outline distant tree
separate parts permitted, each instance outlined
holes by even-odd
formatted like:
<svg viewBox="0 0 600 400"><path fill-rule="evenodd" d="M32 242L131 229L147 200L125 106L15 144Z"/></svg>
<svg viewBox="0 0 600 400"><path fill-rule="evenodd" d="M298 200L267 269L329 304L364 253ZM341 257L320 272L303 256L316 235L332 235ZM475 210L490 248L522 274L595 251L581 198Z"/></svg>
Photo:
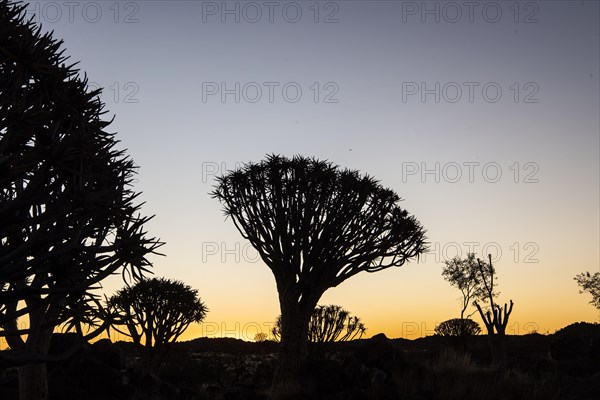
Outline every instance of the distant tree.
<svg viewBox="0 0 600 400"><path fill-rule="evenodd" d="M347 341L361 338L367 330L364 325L357 316L351 316L349 312L337 305L319 305L314 310L309 321L308 334L308 342L314 345L308 349L315 353L323 349L321 345L338 341ZM281 316L279 316L272 330L273 337L278 341L281 339Z"/></svg>
<svg viewBox="0 0 600 400"><path fill-rule="evenodd" d="M259 332L255 334L254 338L254 342L264 342L268 340L268 334L264 332Z"/></svg>
<svg viewBox="0 0 600 400"><path fill-rule="evenodd" d="M349 312L337 305L329 305L325 306L321 305L316 307L310 319L308 332L309 336L309 341L316 343L327 343L337 341L347 341L361 338L366 331L366 329L364 325L357 316L351 316Z"/></svg>
<svg viewBox="0 0 600 400"><path fill-rule="evenodd" d="M505 339L505 333L509 318L513 308L513 303L512 299L509 306L505 303L503 308L494 302L495 292L495 284L494 279L496 274L492 262L491 254L488 255L489 263L486 263L477 258L481 281L482 281L489 304L489 309L485 312L476 300L475 305L486 327L492 350L492 354L493 362L504 368L506 362Z"/></svg>
<svg viewBox="0 0 600 400"><path fill-rule="evenodd" d="M409 259L420 255L426 250L424 230L415 218L399 206L400 197L391 190L383 188L376 180L368 176L361 176L358 171L344 170L329 162L297 156L290 159L272 154L261 162L248 164L219 178L213 196L223 203L225 214L230 217L243 237L250 241L274 275L279 295L282 328L279 366L274 375L274 386L296 387L300 364L306 357L309 319L321 296L328 288L333 287L362 271L375 272L394 266L401 266Z"/></svg>
<svg viewBox="0 0 600 400"><path fill-rule="evenodd" d="M590 275L590 272L585 272L577 275L574 279L581 288L580 293L588 292L593 297L589 303L595 307L600 310L600 271Z"/></svg>
<svg viewBox="0 0 600 400"><path fill-rule="evenodd" d="M468 253L467 258L463 259L457 256L450 260L446 260L443 268L442 275L451 285L459 289L462 295L461 304L461 311L460 318L463 319L465 318L465 313L470 305L476 300L484 300L487 296L482 279L480 275L479 266L474 253ZM478 311L476 309L471 313L466 316L468 318ZM487 269L489 276L489 268L484 267L484 273Z"/></svg>
<svg viewBox="0 0 600 400"><path fill-rule="evenodd" d="M60 43L49 33L44 34L26 15L26 4L0 0L0 336L5 337L12 351L0 353L0 364L19 366L20 400L47 399L46 361L60 359L68 354L49 356L48 351L54 327L64 322L75 326L97 315L99 300L94 290L105 277L118 272L138 279L150 264L145 258L161 244L156 239L147 237L143 225L151 218L140 216L140 205L131 186L136 167L123 150L117 150L114 134L104 131L110 122L101 118L106 112L99 98L100 90L88 91L88 78L81 78L73 64L68 65ZM24 330L19 327L18 317L26 318ZM98 330L89 334L90 338L103 330Z"/></svg>
<svg viewBox="0 0 600 400"><path fill-rule="evenodd" d="M113 327L117 331L132 338L133 342L142 347L142 360L145 371L158 378L161 364L169 349L170 343L175 342L191 323L199 323L204 319L208 309L198 296L198 291L181 282L162 278L142 279L133 286L123 288L110 298L109 305L120 317ZM123 325L128 329L122 330Z"/></svg>
<svg viewBox="0 0 600 400"><path fill-rule="evenodd" d="M441 323L434 329L436 334L442 336L460 337L467 336L477 335L481 332L481 328L478 323L470 319L464 318L456 318L445 321Z"/></svg>

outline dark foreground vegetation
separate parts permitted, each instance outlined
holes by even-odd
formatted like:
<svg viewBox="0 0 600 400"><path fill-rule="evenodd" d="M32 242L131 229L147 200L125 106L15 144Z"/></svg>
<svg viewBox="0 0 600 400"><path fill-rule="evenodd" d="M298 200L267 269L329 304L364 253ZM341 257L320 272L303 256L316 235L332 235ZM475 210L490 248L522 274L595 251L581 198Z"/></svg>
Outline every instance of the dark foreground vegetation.
<svg viewBox="0 0 600 400"><path fill-rule="evenodd" d="M600 399L600 324L575 323L550 335L533 334L507 337L508 364L503 370L491 368L488 342L485 336L472 337L464 344L451 337L432 336L415 340L389 339L380 334L372 338L336 344L326 356L306 361L300 372L302 394L272 393L269 389L277 363L278 344L270 341L254 343L228 338L216 339L202 338L175 344L162 367L160 381L143 372L135 345L127 342L112 343L105 339L88 346L65 362L48 365L50 399L122 400L141 399L189 400L196 399L405 399L571 399L575 400ZM0 371L0 398L4 400L18 399L18 378L16 368ZM55 334L50 352L59 352L70 344L71 336Z"/></svg>

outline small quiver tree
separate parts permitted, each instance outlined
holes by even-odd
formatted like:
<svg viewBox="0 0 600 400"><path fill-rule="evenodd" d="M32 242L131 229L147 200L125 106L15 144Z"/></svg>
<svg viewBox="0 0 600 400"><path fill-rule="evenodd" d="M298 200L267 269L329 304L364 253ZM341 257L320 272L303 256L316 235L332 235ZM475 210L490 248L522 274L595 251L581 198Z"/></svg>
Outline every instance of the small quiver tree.
<svg viewBox="0 0 600 400"><path fill-rule="evenodd" d="M436 326L434 330L436 334L445 338L451 346L455 347L458 351L466 352L471 337L477 335L481 332L481 328L478 323L468 318L455 318L443 322Z"/></svg>
<svg viewBox="0 0 600 400"><path fill-rule="evenodd" d="M310 357L319 357L325 352L331 343L359 339L365 334L366 330L364 325L357 316L351 316L350 313L338 305L319 305L315 309L309 322L308 335L308 352ZM281 315L276 320L275 325L272 330L273 337L278 341L281 339Z"/></svg>
<svg viewBox="0 0 600 400"><path fill-rule="evenodd" d="M436 326L434 330L437 335L447 337L461 337L477 335L481 332L481 328L478 323L470 319L464 318L455 318L443 322Z"/></svg>
<svg viewBox="0 0 600 400"><path fill-rule="evenodd" d="M133 286L123 288L110 298L109 306L119 316L112 328L129 337L140 347L142 356L142 365L145 371L158 379L161 364L169 349L170 343L175 342L191 323L198 323L203 320L208 310L204 303L199 299L197 291L179 281L174 281L163 278L142 279Z"/></svg>

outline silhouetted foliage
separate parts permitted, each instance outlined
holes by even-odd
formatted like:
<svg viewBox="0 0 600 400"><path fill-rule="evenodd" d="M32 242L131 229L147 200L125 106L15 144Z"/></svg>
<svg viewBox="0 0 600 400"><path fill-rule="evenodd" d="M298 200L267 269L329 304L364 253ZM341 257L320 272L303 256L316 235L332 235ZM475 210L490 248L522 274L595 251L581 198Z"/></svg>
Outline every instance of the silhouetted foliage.
<svg viewBox="0 0 600 400"><path fill-rule="evenodd" d="M312 343L328 343L338 341L347 341L361 338L366 331L366 329L364 325L357 316L351 316L349 312L337 305L320 305L315 308L310 318L308 330L308 341ZM278 341L281 339L281 316L277 316L275 325L272 330L273 337Z"/></svg>
<svg viewBox="0 0 600 400"><path fill-rule="evenodd" d="M577 275L574 279L580 287L580 293L588 292L592 297L589 303L598 309L600 309L600 271L590 275L590 272L585 272Z"/></svg>
<svg viewBox="0 0 600 400"><path fill-rule="evenodd" d="M114 134L104 131L110 122L102 119L104 105L99 100L100 90L88 91L88 78L81 78L61 49L61 44L25 18L25 4L0 0L0 317L1 335L6 337L12 352L0 354L0 360L17 365L48 360L47 352L52 332L57 324L68 322L78 325L97 316L99 302L93 291L104 278L119 271L139 278L149 264L145 257L161 244L155 239L147 237L143 226L150 218L139 215L141 205L135 203L137 195L131 186L136 167L123 150L117 150ZM45 366L23 366L21 380L30 382L22 385L21 399L45 396ZM28 316L30 329L18 329L17 317Z"/></svg>
<svg viewBox="0 0 600 400"><path fill-rule="evenodd" d="M481 332L481 328L478 323L470 319L466 318L455 318L443 322L436 326L434 330L437 335L444 336L458 337L463 336L468 336L477 335Z"/></svg>
<svg viewBox="0 0 600 400"><path fill-rule="evenodd" d="M457 256L450 260L446 260L443 268L442 275L451 285L459 289L462 295L462 299L461 303L462 307L460 317L465 319L465 313L469 306L476 300L486 300L487 294L481 276L479 269L479 265L476 259L474 253L468 253L467 258L463 259ZM489 276L490 272L488 264L482 262L484 269L484 273ZM474 310L471 314L467 315L468 318L478 310Z"/></svg>
<svg viewBox="0 0 600 400"><path fill-rule="evenodd" d="M259 332L257 333L256 333L253 340L255 341L253 342L264 342L268 340L268 334L264 332Z"/></svg>
<svg viewBox="0 0 600 400"><path fill-rule="evenodd" d="M495 276L495 270L492 263L491 254L488 255L489 263L485 263L479 259L477 259L481 279L484 286L489 304L489 309L485 313L477 301L475 301L475 305L486 327L488 335L490 338L492 349L493 362L505 367L506 357L504 338L507 324L513 308L513 303L512 299L509 306L505 303L503 308L494 302L495 292L495 284L494 280Z"/></svg>
<svg viewBox="0 0 600 400"><path fill-rule="evenodd" d="M134 285L123 288L110 298L109 307L114 309L120 317L113 326L115 330L128 336L137 344L143 346L143 356L144 366L148 372L158 376L160 365L168 350L169 343L175 342L191 323L200 323L206 315L208 309L198 296L198 291L181 282L162 278L143 279ZM121 325L126 326L126 330L121 329Z"/></svg>
<svg viewBox="0 0 600 400"><path fill-rule="evenodd" d="M340 168L329 162L298 156L290 159L272 154L259 163L250 163L219 178L212 195L224 205L225 215L230 216L238 231L252 244L274 275L279 293L282 324L280 363L273 380L276 385L295 385L300 363L306 356L306 345L309 319L323 292L362 271L375 272L394 266L402 266L408 259L420 255L426 250L424 231L416 219L398 205L400 198L392 190L383 188L375 179L355 171Z"/></svg>

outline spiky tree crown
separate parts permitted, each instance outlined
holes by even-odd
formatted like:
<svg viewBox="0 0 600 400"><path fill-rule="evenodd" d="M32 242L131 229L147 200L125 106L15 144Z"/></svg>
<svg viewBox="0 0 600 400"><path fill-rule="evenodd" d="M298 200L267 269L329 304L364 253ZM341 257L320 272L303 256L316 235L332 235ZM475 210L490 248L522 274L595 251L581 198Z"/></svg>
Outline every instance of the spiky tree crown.
<svg viewBox="0 0 600 400"><path fill-rule="evenodd" d="M110 306L115 308L121 316L121 323L127 327L127 331L115 327L120 332L129 336L138 344L142 343L148 346L161 346L176 340L191 323L197 323L202 321L206 315L208 309L198 296L198 292L182 282L162 278L142 279L133 286L126 287L118 291L110 300Z"/></svg>
<svg viewBox="0 0 600 400"><path fill-rule="evenodd" d="M299 156L289 158L271 154L264 161L248 164L219 178L217 186L212 195L223 203L225 214L231 217L239 231L258 251L275 276L280 293L295 285L298 289L297 300L309 289L319 293L362 271L374 272L392 266L401 266L410 258L419 255L426 250L425 231L414 217L399 206L400 197L394 192L381 186L377 180L353 170L343 169L330 162Z"/></svg>
<svg viewBox="0 0 600 400"><path fill-rule="evenodd" d="M90 295L89 289L109 275L120 270L127 270L139 279L149 263L145 256L161 245L155 238L147 238L143 226L150 218L139 216L140 204L135 203L136 195L131 186L136 167L123 150L117 150L114 134L104 131L110 121L103 120L104 106L99 99L100 90L88 91L88 79L80 77L73 64L67 66L68 57L63 55L62 44L25 17L25 4L0 0L0 304L7 305L0 310L0 323L27 313L35 303L36 308L57 305L81 304L81 298ZM27 300L28 306L17 311L16 301Z"/></svg>

